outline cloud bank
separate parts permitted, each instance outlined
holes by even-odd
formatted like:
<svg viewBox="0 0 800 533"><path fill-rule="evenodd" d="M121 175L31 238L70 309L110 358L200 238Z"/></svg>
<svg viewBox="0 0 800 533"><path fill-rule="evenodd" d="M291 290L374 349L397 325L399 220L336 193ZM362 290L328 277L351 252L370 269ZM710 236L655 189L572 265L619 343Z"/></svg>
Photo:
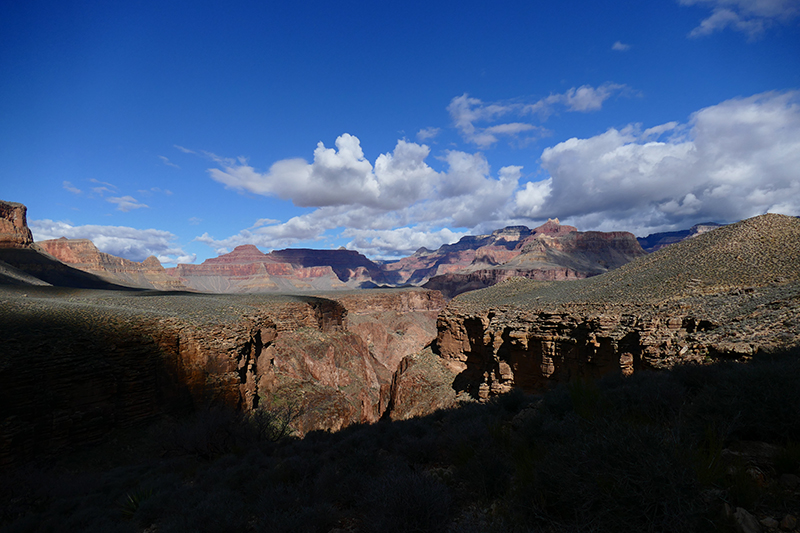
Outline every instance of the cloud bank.
<svg viewBox="0 0 800 533"><path fill-rule="evenodd" d="M729 100L693 113L685 124L675 121L646 128L637 123L584 139L572 138L543 150L539 162L545 180L527 182L520 166L506 166L493 173L484 154L450 150L437 157L447 167L439 172L428 165L430 147L400 139L392 152L379 155L373 164L365 159L358 137L343 133L331 149L319 142L312 163L301 159L280 160L261 173L242 160L217 159L220 167L209 169L209 176L231 189L284 199L314 210L283 222L262 220L232 236L219 239L206 233L196 239L223 253L245 242L268 248L289 247L300 241L321 241L328 237L350 237L349 246L377 259L407 256L420 247L436 248L463 235L520 223L532 226L554 217L585 230L627 230L641 236L654 232L680 229L704 221L731 222L767 212L800 215L800 92L773 92ZM558 95L552 100L576 110L590 110L619 88L577 89ZM455 99L470 109L470 120L503 116L502 106L481 103L466 96Z"/></svg>
<svg viewBox="0 0 800 533"><path fill-rule="evenodd" d="M561 109L571 112L590 112L600 110L604 102L616 93L621 93L627 89L626 85L607 82L597 87L587 85L572 88L561 94L552 94L533 103L485 103L479 99L470 97L466 94L452 99L447 109L455 127L459 132L464 140L482 149L488 148L497 143L501 135L514 140L527 131L527 138L539 138L549 135L549 131L543 127L524 122L515 121L486 126L478 125L483 122L492 122L509 115L521 117L528 115L536 115L540 120L544 120L551 114Z"/></svg>
<svg viewBox="0 0 800 533"><path fill-rule="evenodd" d="M559 217L583 228L626 229L641 235L654 231L684 227L702 221L730 222L769 212L800 215L800 92L770 92L746 98L733 99L694 113L687 124L671 123L642 131L640 126L632 125L621 130L611 129L600 135L586 139L573 138L542 151L541 166L551 176L545 181L527 184L515 196L517 216L533 218Z"/></svg>

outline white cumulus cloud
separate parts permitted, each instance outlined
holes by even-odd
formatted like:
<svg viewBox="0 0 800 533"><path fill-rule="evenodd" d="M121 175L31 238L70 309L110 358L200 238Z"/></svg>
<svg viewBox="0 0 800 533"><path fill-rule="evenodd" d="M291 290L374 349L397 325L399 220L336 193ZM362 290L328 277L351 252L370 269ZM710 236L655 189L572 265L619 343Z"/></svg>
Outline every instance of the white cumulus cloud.
<svg viewBox="0 0 800 533"><path fill-rule="evenodd" d="M487 103L466 94L453 98L447 108L454 125L461 135L463 139L481 148L487 148L497 143L501 135L514 139L526 132L530 135L542 137L550 133L545 128L521 121L513 121L491 124L508 115L519 117L535 114L541 119L545 119L552 113L561 108L571 112L588 112L600 110L604 102L614 95L626 91L628 86L608 82L597 87L587 85L571 88L561 94L552 94L533 103L505 103L501 102Z"/></svg>
<svg viewBox="0 0 800 533"><path fill-rule="evenodd" d="M535 219L558 217L586 229L626 229L642 234L685 226L704 221L730 222L768 212L800 215L800 92L770 92L746 98L732 99L696 112L685 125L670 123L641 131L638 126L610 130L589 139L572 138L542 151L541 166L551 175L547 180L528 184L515 195L517 214ZM674 135L663 140L659 137L669 132Z"/></svg>
<svg viewBox="0 0 800 533"><path fill-rule="evenodd" d="M392 152L379 155L372 166L363 156L358 138L345 134L336 139L337 152L318 144L313 163L297 160L277 161L266 174L257 172L245 162L215 158L222 168L208 171L213 178L231 188L288 199L299 205L312 205L314 210L284 222L260 220L235 235L218 238L207 233L195 238L222 254L238 245L249 243L271 249L290 246L298 242L323 239L327 232L347 230L349 236L358 236L362 244L371 239L385 239L374 247L383 255L395 257L412 252L422 245L432 245L432 240L447 239L459 232L451 230L435 232L424 244L398 244L392 254L386 249L387 235L400 228L422 234L431 228L455 227L468 228L506 216L511 211L510 202L521 175L521 167L503 167L494 177L484 155L449 150L443 158L448 168L438 173L425 162L430 151L427 146L400 140ZM307 190L286 182L291 178L281 174L284 165L296 166L319 187L332 187L339 183L346 191Z"/></svg>

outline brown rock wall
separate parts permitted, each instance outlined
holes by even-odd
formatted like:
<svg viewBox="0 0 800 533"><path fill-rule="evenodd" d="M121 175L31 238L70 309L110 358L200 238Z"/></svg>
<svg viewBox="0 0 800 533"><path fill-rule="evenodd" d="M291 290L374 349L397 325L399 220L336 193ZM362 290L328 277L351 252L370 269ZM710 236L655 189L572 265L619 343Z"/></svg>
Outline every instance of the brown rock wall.
<svg viewBox="0 0 800 533"><path fill-rule="evenodd" d="M459 374L453 386L481 399L519 387L533 391L577 377L597 377L614 371L628 374L643 369L661 369L687 363L701 364L722 358L746 361L756 354L794 347L800 344L800 220L779 215L765 215L711 231L638 259L608 273L587 279L552 283L513 278L499 285L461 295L452 301L439 317L436 348L447 366Z"/></svg>
<svg viewBox="0 0 800 533"><path fill-rule="evenodd" d="M0 466L102 440L111 429L139 424L167 412L199 408L211 404L225 404L247 410L277 400L293 401L306 412L296 425L300 432L316 429L335 429L351 423L376 421L387 405L391 375L376 362L359 336L344 330L346 311L340 303L320 298L226 296L88 291L30 287L23 289L0 289L0 336L3 340L0 370Z"/></svg>
<svg viewBox="0 0 800 533"><path fill-rule="evenodd" d="M26 216L27 208L23 204L12 202L7 202L0 200L0 248L12 248L29 247L33 242L33 238L30 230L27 226Z"/></svg>

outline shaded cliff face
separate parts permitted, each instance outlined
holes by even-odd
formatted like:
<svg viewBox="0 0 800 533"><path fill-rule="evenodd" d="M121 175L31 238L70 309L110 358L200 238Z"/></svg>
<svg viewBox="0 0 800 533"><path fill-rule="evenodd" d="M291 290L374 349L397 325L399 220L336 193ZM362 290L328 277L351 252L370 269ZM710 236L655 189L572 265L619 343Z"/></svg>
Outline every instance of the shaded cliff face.
<svg viewBox="0 0 800 533"><path fill-rule="evenodd" d="M440 295L423 290L366 292L346 295L342 303L327 298L256 295L216 295L146 291L134 292L77 290L52 287L0 288L0 335L4 339L0 362L0 466L98 441L114 428L132 426L167 413L179 413L220 403L247 410L270 404L292 404L304 410L294 427L301 434L314 429L335 430L355 422L376 422L388 407L392 374L402 351L419 351L435 336L435 313L444 304ZM419 324L419 333L397 334L407 321ZM376 327L365 327L369 319L385 319ZM347 306L357 308L351 328ZM380 336L381 342L370 346Z"/></svg>
<svg viewBox="0 0 800 533"><path fill-rule="evenodd" d="M639 259L606 274L583 280L553 283L517 279L483 290L464 294L453 300L439 317L436 347L443 361L457 375L453 387L482 399L518 387L531 391L540 390L550 384L582 376L595 377L612 372L631 373L644 368L665 368L687 362L703 363L722 358L746 359L756 353L800 344L800 222L791 217L765 215L706 233Z"/></svg>
<svg viewBox="0 0 800 533"><path fill-rule="evenodd" d="M95 275L110 282L132 287L163 290L181 290L187 288L181 280L167 275L166 271L156 257L151 256L141 262L132 261L101 252L96 247L89 239L67 239L63 237L59 239L40 241L36 243L39 248L57 259L78 269Z"/></svg>

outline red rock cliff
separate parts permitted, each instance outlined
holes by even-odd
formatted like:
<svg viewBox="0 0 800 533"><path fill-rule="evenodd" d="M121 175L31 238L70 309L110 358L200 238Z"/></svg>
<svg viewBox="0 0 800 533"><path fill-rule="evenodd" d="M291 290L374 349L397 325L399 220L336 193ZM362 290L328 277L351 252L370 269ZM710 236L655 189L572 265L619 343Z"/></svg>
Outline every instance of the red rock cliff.
<svg viewBox="0 0 800 533"><path fill-rule="evenodd" d="M21 248L30 246L33 242L32 234L27 225L26 215L27 209L23 204L12 202L7 202L0 200L0 248Z"/></svg>

